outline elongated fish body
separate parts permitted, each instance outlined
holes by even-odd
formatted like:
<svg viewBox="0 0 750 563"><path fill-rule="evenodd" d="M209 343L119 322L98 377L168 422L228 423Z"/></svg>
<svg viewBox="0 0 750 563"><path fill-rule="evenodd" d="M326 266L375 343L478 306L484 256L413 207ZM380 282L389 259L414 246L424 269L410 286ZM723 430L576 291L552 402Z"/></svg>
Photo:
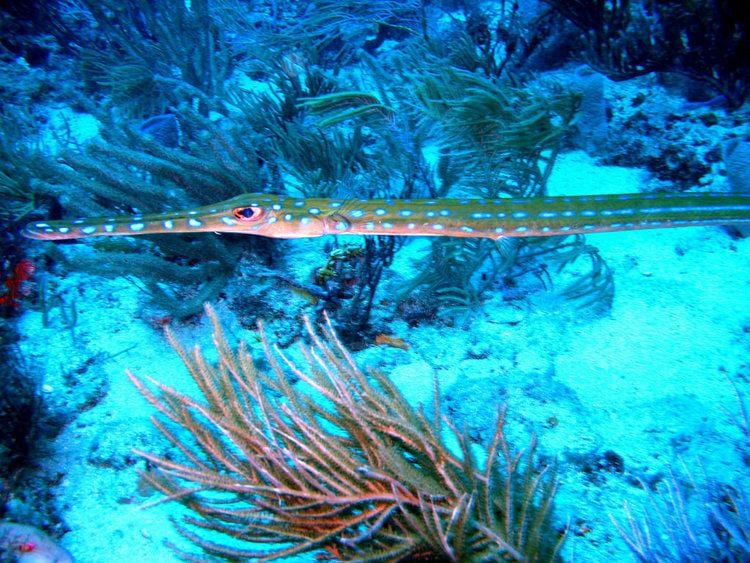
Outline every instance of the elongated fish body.
<svg viewBox="0 0 750 563"><path fill-rule="evenodd" d="M677 193L673 194L639 194L497 199L416 199L412 200L380 199L364 200L303 198L266 194L244 194L223 202L204 207L165 213L29 223L23 232L27 237L44 240L56 240L98 236L128 236L150 234L210 232L240 233L276 238L316 237L328 234L348 235L439 236L497 238L512 236L540 236L709 225L750 223L750 194L700 193Z"/></svg>

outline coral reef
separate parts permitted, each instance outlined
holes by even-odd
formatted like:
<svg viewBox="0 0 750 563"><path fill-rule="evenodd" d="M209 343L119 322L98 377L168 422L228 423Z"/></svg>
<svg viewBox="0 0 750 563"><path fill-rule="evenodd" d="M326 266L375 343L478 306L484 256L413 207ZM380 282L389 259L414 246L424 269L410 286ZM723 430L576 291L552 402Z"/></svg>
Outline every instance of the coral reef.
<svg viewBox="0 0 750 563"><path fill-rule="evenodd" d="M520 84L518 70L551 33L537 18L502 7L482 12L477 5L466 6L465 42L454 43L455 20L447 33L438 23L442 8L415 3L323 3L312 12L290 2L259 9L201 1L170 11L161 0L145 6L135 2L82 2L80 9L88 18L66 18L72 26L88 21L100 48L82 51L80 69L95 103L88 105L100 124L98 136L88 142L59 138L60 153L53 158L24 158L23 142L11 148L0 187L14 201L11 216L107 215L114 212L141 213L203 205L249 191L366 198L464 195L488 197L541 194L579 99L551 84ZM276 243L243 237L201 238L182 236L131 242L95 242L96 253L51 249L46 256L52 263L110 276L128 275L148 292L152 305L174 318L183 319L199 312L202 301L216 298L237 271L237 264L251 255L264 266L282 267L284 254ZM367 241L360 271L343 306L331 311L348 343L372 334L370 315L378 287L402 242ZM403 49L379 53L378 45L395 40ZM355 60L361 65L362 73L341 72L341 67ZM504 261L489 247L479 254L498 263ZM433 166L425 154L435 146L440 153ZM457 291L471 293L468 274ZM498 21L494 36L488 40L489 21ZM434 41L446 32L452 41ZM290 37L304 37L307 41L290 43ZM505 76L512 66L516 79Z"/></svg>
<svg viewBox="0 0 750 563"><path fill-rule="evenodd" d="M747 96L750 86L748 82L750 54L750 19L740 2L705 0L693 2L671 1L632 2L628 0L605 2L598 0L544 0L585 33L587 46L586 58L597 70L616 80L624 80L655 72L670 72L682 74L705 83L722 95L730 108L738 109Z"/></svg>

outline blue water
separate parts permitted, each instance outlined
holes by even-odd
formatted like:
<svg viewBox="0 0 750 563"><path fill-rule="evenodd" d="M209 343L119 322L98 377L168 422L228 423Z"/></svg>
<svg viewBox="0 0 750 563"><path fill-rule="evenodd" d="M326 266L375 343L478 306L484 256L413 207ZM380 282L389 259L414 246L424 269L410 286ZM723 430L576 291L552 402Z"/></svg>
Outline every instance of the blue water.
<svg viewBox="0 0 750 563"><path fill-rule="evenodd" d="M393 560L499 560L503 555L565 560L746 560L748 556L748 423L745 412L750 344L750 245L741 226L634 231L577 237L499 241L437 237L335 237L279 239L200 232L168 234L47 242L21 237L24 223L163 213L210 205L244 193L286 194L295 198L502 198L656 192L748 192L747 21L733 3L698 2L694 11L634 2L626 19L608 4L601 15L610 32L597 28L595 7L563 1L476 2L151 2L83 1L0 7L2 86L0 319L4 396L0 404L0 555L2 561L178 561L183 553L249 560L300 544L277 530L265 545L253 542L268 519L250 485L295 488L291 475L304 476L326 494L306 534L319 534L332 519L370 516L282 560L377 560L375 553L413 539ZM292 387L322 409L334 407L307 379L325 373L345 398L363 386L336 369L383 373L405 400L398 404L377 384L354 408L349 428L316 419L324 440L292 440L281 424L313 424L310 413L267 380L236 409L244 418L225 428L199 408L193 431L172 424L173 443L151 421L167 421L159 382L184 394L184 405L211 405L218 413L256 373L247 368L215 390L198 385L168 340L203 350L207 366L227 365L229 351L216 352L204 302L214 308L233 351L243 342L261 374L288 373ZM503 485L494 488L494 524L484 510L481 478L500 412L506 412L502 446L493 459L501 485L511 473L557 485L540 535L507 533ZM439 460L457 459L451 481L409 437L421 410L434 422L436 388L443 417ZM314 324L330 321L352 360L311 357L304 317ZM492 546L459 554L456 526L465 509L467 526ZM210 505L225 499L233 534L218 533L223 519L200 519L192 501ZM335 450L320 467L310 451L347 434L348 471ZM178 487L201 490L169 499L158 489L159 477L195 467L176 481ZM247 419L258 412L257 396L282 418L253 427ZM301 500L279 492L271 504L283 520ZM533 517L515 504L512 530L536 530ZM222 447L201 449L193 443L198 427L216 434ZM478 468L472 481L459 463L468 456L450 426L462 436ZM250 470L267 455L284 458L267 477ZM151 405L126 373L158 390ZM270 442L263 456L249 446L254 435ZM232 444L227 436L240 427L252 438ZM367 419L363 404L389 411ZM381 496L341 508L376 489ZM401 414L405 427L379 418ZM539 490L529 506L544 505ZM214 477L200 486L200 470Z"/></svg>

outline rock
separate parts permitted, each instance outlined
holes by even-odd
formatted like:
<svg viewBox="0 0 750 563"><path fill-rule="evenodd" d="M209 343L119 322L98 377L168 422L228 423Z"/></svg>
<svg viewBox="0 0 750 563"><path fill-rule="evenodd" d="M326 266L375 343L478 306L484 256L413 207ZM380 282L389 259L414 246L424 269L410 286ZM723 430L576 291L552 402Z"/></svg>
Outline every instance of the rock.
<svg viewBox="0 0 750 563"><path fill-rule="evenodd" d="M0 522L0 559L12 561L19 563L73 563L73 559L69 552L57 544L43 532L31 526L8 522Z"/></svg>

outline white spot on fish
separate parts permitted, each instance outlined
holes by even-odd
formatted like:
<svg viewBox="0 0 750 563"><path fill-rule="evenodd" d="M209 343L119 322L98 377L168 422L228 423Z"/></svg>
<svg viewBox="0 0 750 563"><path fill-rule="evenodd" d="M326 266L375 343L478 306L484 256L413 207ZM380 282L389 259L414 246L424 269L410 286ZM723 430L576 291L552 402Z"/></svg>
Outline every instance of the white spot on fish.
<svg viewBox="0 0 750 563"><path fill-rule="evenodd" d="M36 223L35 226L37 228L43 229L44 228L48 228L50 224L46 223Z"/></svg>
<svg viewBox="0 0 750 563"><path fill-rule="evenodd" d="M389 222L382 222L381 225L384 228L389 229L394 227L394 224Z"/></svg>
<svg viewBox="0 0 750 563"><path fill-rule="evenodd" d="M71 228L67 227L60 227L58 230L59 233L65 234L69 232Z"/></svg>
<svg viewBox="0 0 750 563"><path fill-rule="evenodd" d="M515 228L515 231L520 233L528 231L528 227L524 226L520 226Z"/></svg>
<svg viewBox="0 0 750 563"><path fill-rule="evenodd" d="M293 219L293 215L290 213L286 213L283 217L285 221L292 221Z"/></svg>
<svg viewBox="0 0 750 563"><path fill-rule="evenodd" d="M163 222L163 227L170 230L174 228L174 223L172 220L168 220Z"/></svg>
<svg viewBox="0 0 750 563"><path fill-rule="evenodd" d="M313 215L317 215L321 212L319 208L318 208L313 207L308 209L308 213L309 213Z"/></svg>
<svg viewBox="0 0 750 563"><path fill-rule="evenodd" d="M433 229L438 230L443 230L444 228L445 227L441 224L433 224L432 227Z"/></svg>
<svg viewBox="0 0 750 563"><path fill-rule="evenodd" d="M293 205L296 207L301 207L305 206L306 202L302 200L297 200L299 201L295 201Z"/></svg>
<svg viewBox="0 0 750 563"><path fill-rule="evenodd" d="M310 224L311 220L309 217L304 217L300 218L300 224L304 226L306 226Z"/></svg>
<svg viewBox="0 0 750 563"><path fill-rule="evenodd" d="M115 226L110 224L106 225L104 227L105 232L110 233L114 232L115 230Z"/></svg>
<svg viewBox="0 0 750 563"><path fill-rule="evenodd" d="M387 210L380 208L378 208L374 210L374 214L378 216L382 216L387 214L388 213Z"/></svg>
<svg viewBox="0 0 750 563"><path fill-rule="evenodd" d="M408 217L412 216L413 212L412 211L407 209L404 209L400 211L400 215L403 217Z"/></svg>
<svg viewBox="0 0 750 563"><path fill-rule="evenodd" d="M222 217L221 220L225 225L229 226L233 226L237 223L236 222L234 219L225 216L226 217Z"/></svg>
<svg viewBox="0 0 750 563"><path fill-rule="evenodd" d="M597 212L594 210L585 210L581 212L581 215L587 217L592 217L597 215Z"/></svg>
<svg viewBox="0 0 750 563"><path fill-rule="evenodd" d="M354 210L350 212L350 215L355 218L360 218L364 216L365 214L365 212L361 210Z"/></svg>
<svg viewBox="0 0 750 563"><path fill-rule="evenodd" d="M271 209L277 211L282 209L282 205L277 203L271 205Z"/></svg>
<svg viewBox="0 0 750 563"><path fill-rule="evenodd" d="M348 229L349 224L344 222L337 222L335 226L335 229L339 231L343 231Z"/></svg>
<svg viewBox="0 0 750 563"><path fill-rule="evenodd" d="M433 211L429 211L425 213L426 217L430 218L434 218L436 215L437 214Z"/></svg>
<svg viewBox="0 0 750 563"><path fill-rule="evenodd" d="M407 229L411 230L415 229L416 225L415 223L408 223L407 225Z"/></svg>
<svg viewBox="0 0 750 563"><path fill-rule="evenodd" d="M553 218L557 217L557 213L555 212L543 211L545 212L541 212L537 215L541 218Z"/></svg>
<svg viewBox="0 0 750 563"><path fill-rule="evenodd" d="M439 213L440 215L446 217L446 216L450 216L451 214L450 210L446 209L442 209Z"/></svg>
<svg viewBox="0 0 750 563"><path fill-rule="evenodd" d="M329 202L329 207L333 208L337 208L341 207L342 203L343 202L335 201L331 201L333 202Z"/></svg>
<svg viewBox="0 0 750 563"><path fill-rule="evenodd" d="M494 232L500 234L498 233L502 233L506 230L502 227L496 227L494 230Z"/></svg>
<svg viewBox="0 0 750 563"><path fill-rule="evenodd" d="M513 217L517 219L526 218L528 217L528 213L523 211L518 211L513 213Z"/></svg>
<svg viewBox="0 0 750 563"><path fill-rule="evenodd" d="M131 223L129 227L130 230L135 232L143 230L145 228L145 224L143 223ZM82 229L83 232L86 232L86 229Z"/></svg>
<svg viewBox="0 0 750 563"><path fill-rule="evenodd" d="M370 231L375 229L375 223L373 222L366 222L364 226L366 230L370 230Z"/></svg>
<svg viewBox="0 0 750 563"><path fill-rule="evenodd" d="M194 218L190 218L187 222L188 226L196 228L199 227L203 226L203 222L199 220Z"/></svg>
<svg viewBox="0 0 750 563"><path fill-rule="evenodd" d="M476 230L475 229L469 226L462 226L461 225L460 230L467 233L472 233Z"/></svg>

